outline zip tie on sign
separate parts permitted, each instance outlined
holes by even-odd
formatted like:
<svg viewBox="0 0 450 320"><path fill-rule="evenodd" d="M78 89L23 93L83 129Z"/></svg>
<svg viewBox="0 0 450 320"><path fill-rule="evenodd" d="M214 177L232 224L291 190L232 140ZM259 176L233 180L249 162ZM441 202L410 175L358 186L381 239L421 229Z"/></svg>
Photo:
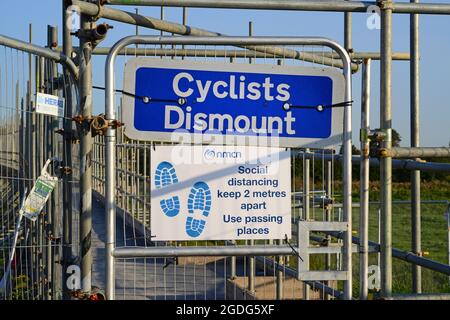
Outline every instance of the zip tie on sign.
<svg viewBox="0 0 450 320"><path fill-rule="evenodd" d="M288 102L285 102L282 106L283 110L288 111L290 111L290 109L309 109L314 110L314 109L319 112L323 112L326 109L351 106L353 102L353 100L349 101L347 101L333 104L329 105L306 106L298 105L293 105Z"/></svg>
<svg viewBox="0 0 450 320"><path fill-rule="evenodd" d="M41 175L37 179L31 191L26 199L24 204L18 213L32 221L36 221L38 217L50 196L59 179L56 177L51 175L47 170L49 165L54 162L61 161L56 158L52 158L47 160L44 166L41 171Z"/></svg>
<svg viewBox="0 0 450 320"><path fill-rule="evenodd" d="M123 95L142 100L143 103L147 104L153 102L159 102L176 103L180 106L183 106L187 104L187 100L186 99L181 97L177 99L172 99L154 98L146 96L139 96L137 95L123 90L115 89L114 91L117 93L122 93ZM92 86L93 89L104 90L106 89L104 87L96 86Z"/></svg>

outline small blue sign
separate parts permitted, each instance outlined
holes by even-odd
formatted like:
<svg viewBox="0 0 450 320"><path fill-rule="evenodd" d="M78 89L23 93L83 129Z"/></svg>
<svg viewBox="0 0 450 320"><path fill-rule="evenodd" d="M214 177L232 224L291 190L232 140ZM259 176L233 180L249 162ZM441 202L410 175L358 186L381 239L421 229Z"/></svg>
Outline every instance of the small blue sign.
<svg viewBox="0 0 450 320"><path fill-rule="evenodd" d="M127 65L125 77L125 91L134 93L135 98L125 97L123 110L127 136L131 138L149 140L167 140L168 135L178 131L186 134L263 136L278 137L290 146L327 140L342 133L342 108L321 107L342 102L344 91L343 77L338 71L319 68L281 67L280 66L198 63L179 61L144 61L138 57L130 67Z"/></svg>

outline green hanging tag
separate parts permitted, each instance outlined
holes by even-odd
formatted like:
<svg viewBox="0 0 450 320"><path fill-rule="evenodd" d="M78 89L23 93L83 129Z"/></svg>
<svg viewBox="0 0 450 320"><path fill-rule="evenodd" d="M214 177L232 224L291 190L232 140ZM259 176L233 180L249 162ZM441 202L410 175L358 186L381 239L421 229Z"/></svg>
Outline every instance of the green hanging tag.
<svg viewBox="0 0 450 320"><path fill-rule="evenodd" d="M48 159L43 168L40 175L37 179L33 187L19 213L32 221L36 221L38 216L42 210L56 185L58 178L51 175L47 170L50 164L54 159Z"/></svg>

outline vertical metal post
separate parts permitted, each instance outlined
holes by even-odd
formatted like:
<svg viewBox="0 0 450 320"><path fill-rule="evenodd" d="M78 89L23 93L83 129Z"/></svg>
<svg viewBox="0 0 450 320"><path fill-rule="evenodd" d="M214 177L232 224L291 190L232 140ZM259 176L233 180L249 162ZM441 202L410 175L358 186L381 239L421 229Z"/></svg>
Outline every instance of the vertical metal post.
<svg viewBox="0 0 450 320"><path fill-rule="evenodd" d="M35 157L35 143L34 145L35 137L35 126L36 116L34 112L32 99L33 93L32 89L33 85L32 81L33 77L32 64L33 63L32 54L28 54L28 71L27 94L27 104L26 123L27 131L26 135L27 167L27 176L29 179L28 190L31 190L33 183L36 178ZM33 296L39 296L39 278L38 273L39 267L39 263L37 251L37 222L30 222L30 244L31 268L32 292ZM32 24L29 24L29 43L32 43L32 33L33 29Z"/></svg>
<svg viewBox="0 0 450 320"><path fill-rule="evenodd" d="M282 300L283 298L283 290L284 292L283 283L283 273L281 269L280 268L283 263L283 257L281 256L277 256L277 260L276 261L278 265L278 267L276 271L276 299L278 300ZM283 241L284 240L278 240L278 245L282 245Z"/></svg>
<svg viewBox="0 0 450 320"><path fill-rule="evenodd" d="M369 212L369 147L370 142L368 135L370 128L370 97L371 59L365 59L362 68L362 89L361 120L360 145L361 149L360 168L360 212L359 235L360 239L359 248L360 278L360 300L367 300L368 294L368 234Z"/></svg>
<svg viewBox="0 0 450 320"><path fill-rule="evenodd" d="M105 136L105 195L106 237L105 254L106 266L105 271L106 295L106 299L110 300L114 300L115 296L115 261L112 253L115 246L115 230L116 226L115 207L115 184L116 176L115 174L116 130L108 126ZM114 106L114 69L115 56L109 55L106 61L105 82L105 115L107 120L113 120L116 118Z"/></svg>
<svg viewBox="0 0 450 320"><path fill-rule="evenodd" d="M392 125L391 102L391 80L392 58L392 1L388 0L383 2L381 9L381 38L380 85L381 102L380 111L380 126L386 135L382 143L382 147L387 149L391 148ZM383 297L390 297L392 293L392 157L381 157L380 162L381 206L381 231L382 235L381 242L381 293Z"/></svg>
<svg viewBox="0 0 450 320"><path fill-rule="evenodd" d="M283 293L284 289L283 284L283 272L281 269L277 269L276 272L276 299L278 300L282 300L283 298ZM276 256L276 261L280 267L283 263L285 258L281 256ZM282 59L278 59L277 61L277 65L281 66L283 63ZM249 28L253 35L253 24L250 22ZM278 243L280 246L283 242L283 240L281 239L280 240L279 238Z"/></svg>
<svg viewBox="0 0 450 320"><path fill-rule="evenodd" d="M308 158L304 158L303 165L303 197L302 201L304 217L305 221L309 221L310 217L310 159ZM306 282L303 282L304 300L309 300L309 285L306 284ZM309 149L305 149L305 153L309 153ZM307 244L304 245L307 246Z"/></svg>
<svg viewBox="0 0 450 320"><path fill-rule="evenodd" d="M183 7L182 10L182 25L186 26L187 24L188 12L186 7ZM183 51L185 48L185 47L183 44L182 47ZM183 61L185 58L183 54L182 59Z"/></svg>
<svg viewBox="0 0 450 320"><path fill-rule="evenodd" d="M83 130L80 130L80 189L81 207L80 226L81 268L82 292L91 292L91 275L92 263L91 240L92 218L92 168L91 164L92 152L92 138L90 128L83 126ZM80 106L81 115L86 119L90 118L92 114L92 65L91 60L92 44L85 34L95 26L88 15L81 15L81 26L82 34L80 38L80 50L79 54L80 60L80 75L79 84Z"/></svg>
<svg viewBox="0 0 450 320"><path fill-rule="evenodd" d="M378 226L377 243L381 243L381 209L380 204L377 211L378 217L377 215L378 222ZM381 252L378 252L377 255L377 264L379 267L381 272Z"/></svg>
<svg viewBox="0 0 450 320"><path fill-rule="evenodd" d="M162 5L160 8L160 20L164 20L164 8ZM164 34L164 33L161 29L160 31L160 36L163 36ZM161 44L161 48L163 47Z"/></svg>
<svg viewBox="0 0 450 320"><path fill-rule="evenodd" d="M411 117L410 121L411 139L411 147L419 147L420 143L420 90L419 86L420 82L419 59L419 14L410 14L410 89ZM421 207L420 170L411 171L411 210L412 232L412 252L418 255L421 255ZM412 287L414 293L422 293L422 279L421 267L413 264L412 267ZM418 3L418 0L410 0L411 3Z"/></svg>
<svg viewBox="0 0 450 320"><path fill-rule="evenodd" d="M186 7L183 7L182 10L182 24L185 25L187 24L188 11Z"/></svg>
<svg viewBox="0 0 450 320"><path fill-rule="evenodd" d="M61 288L62 271L60 262L61 258L60 246L59 246L61 235L61 206L60 191L57 187L52 194L52 234L54 239L52 244L53 250L52 262L53 266L53 293L52 298L57 300L61 299L61 294L62 286ZM51 156L60 156L60 149L59 140L55 133L59 126L59 120L53 117L50 121L50 126L49 135L50 133L52 143L51 148ZM57 85L58 76L58 68L56 62L50 61L49 63L51 68L50 73L50 78L51 84L50 86L51 94L58 95L59 89ZM49 27L49 47L53 49L58 46L58 31L57 27Z"/></svg>
<svg viewBox="0 0 450 320"><path fill-rule="evenodd" d="M254 256L250 256L248 265L249 269L248 278L248 290L252 293L256 292L255 291L255 258ZM253 25L252 21L249 21L248 28L248 35L249 37L253 36ZM251 64L253 63L253 59L251 58L250 57L248 61L250 65ZM254 245L254 240L249 240L249 245Z"/></svg>
<svg viewBox="0 0 450 320"><path fill-rule="evenodd" d="M29 110L31 115L30 132L30 140L29 165L31 168L31 173L32 185L37 176L36 169L36 164L35 166L36 159L35 155L36 153L35 147L36 133L35 135L36 127L36 114L34 113L33 102L32 95L33 97L32 84L32 56L33 55L29 54L29 84L28 82L29 88ZM32 23L29 26L29 42L32 43ZM32 186L30 185L30 191Z"/></svg>
<svg viewBox="0 0 450 320"><path fill-rule="evenodd" d="M69 299L69 290L67 286L67 268L72 262L72 187L71 183L73 175L70 171L63 176L63 208L62 212L63 216L63 287L64 299ZM63 165L72 169L72 141L68 135L72 133L72 105L72 95L71 76L67 68L64 68L64 89L65 107L63 125L65 135L63 137ZM71 0L63 0L63 53L68 57L72 57L72 50L71 23L71 12L67 11L71 4Z"/></svg>
<svg viewBox="0 0 450 320"><path fill-rule="evenodd" d="M344 15L344 48L348 51L346 52L351 53L352 49L352 13L350 12L345 12ZM350 0L345 0L348 1Z"/></svg>
<svg viewBox="0 0 450 320"><path fill-rule="evenodd" d="M352 106L350 105L344 109L343 156L343 208L344 221L346 221L348 225L344 240L344 255L343 266L347 272L347 278L344 282L344 299L348 300L352 299L352 127L351 118ZM344 63L344 74L347 81L345 91L345 97L346 101L351 101L352 97L351 76L351 65L349 56L344 55L345 52L341 52L341 57Z"/></svg>
<svg viewBox="0 0 450 320"><path fill-rule="evenodd" d="M332 162L330 161L326 161L327 165L326 192L327 197L332 198ZM332 220L332 207L331 205L327 205L325 212L326 216L326 221L331 222ZM326 270L331 270L331 254L327 253L325 257L325 266ZM327 240L328 245L331 241L332 237L329 235L326 236ZM325 300L329 300L330 299L330 295L329 294L325 294L324 298ZM326 280L325 285L329 286L329 282L327 281Z"/></svg>
<svg viewBox="0 0 450 320"><path fill-rule="evenodd" d="M45 239L47 247L47 262L48 278L47 289L48 299L51 300L55 299L55 292L54 288L55 284L55 256L54 243L52 239L55 219L55 205L56 193L52 192L50 199L46 207L46 217L47 219L45 227ZM41 161L45 162L45 161L53 156L52 150L54 146L52 124L53 118L41 115L42 128L41 128L42 132L40 136L44 136L44 139L39 139L42 143L42 157ZM41 65L42 81L41 87L43 92L50 94L53 94L51 85L53 69L54 65L56 67L52 61L41 59L42 63ZM51 26L47 26L47 47L50 48L51 37L56 36L52 34L53 32Z"/></svg>
<svg viewBox="0 0 450 320"><path fill-rule="evenodd" d="M448 252L448 263L450 266L450 203L448 203L447 215L447 224L448 230L447 228L448 244L447 242L448 248L447 247ZM449 277L449 285L450 283L450 275Z"/></svg>
<svg viewBox="0 0 450 320"><path fill-rule="evenodd" d="M46 215L38 218L37 220L40 225L40 230L39 234L40 238L40 244L42 269L45 277L43 283L42 281L43 294L46 300L51 300L52 294L52 280L53 276L51 244L48 237L49 235L49 228L52 223L51 205L46 205L44 209L46 211ZM36 169L38 173L47 154L48 148L48 138L46 122L42 114L38 114L37 117L36 137L35 144L36 152L32 155L37 158ZM36 75L39 79L37 87L37 92L42 93L46 93L46 83L47 79L46 66L46 60L42 57L36 57Z"/></svg>
<svg viewBox="0 0 450 320"><path fill-rule="evenodd" d="M135 35L139 35L139 26L140 25L136 24L135 29ZM139 8L135 8L135 12L138 16L139 12ZM136 44L136 49L138 46L138 44Z"/></svg>
<svg viewBox="0 0 450 320"><path fill-rule="evenodd" d="M236 256L231 256L230 267L230 279L233 280L236 278ZM236 241L234 240L232 240L232 244L235 245L236 243Z"/></svg>
<svg viewBox="0 0 450 320"><path fill-rule="evenodd" d="M343 208L344 220L349 222L349 232L347 232L344 241L344 248L345 248L342 262L345 270L351 270L352 246L351 222L352 217L351 176L351 159L352 153L351 130L351 122L347 121L352 117L346 116L345 118L344 131L344 136L343 149L344 153L343 174L343 180L344 184L343 191L344 195L343 204ZM344 47L349 55L352 51L352 12L344 12ZM352 299L352 276L351 272L348 272L348 279L344 284L344 291L345 299ZM347 107L345 112L351 112L351 107ZM352 74L350 71L347 76L351 78ZM348 94L351 90L351 88L346 88Z"/></svg>

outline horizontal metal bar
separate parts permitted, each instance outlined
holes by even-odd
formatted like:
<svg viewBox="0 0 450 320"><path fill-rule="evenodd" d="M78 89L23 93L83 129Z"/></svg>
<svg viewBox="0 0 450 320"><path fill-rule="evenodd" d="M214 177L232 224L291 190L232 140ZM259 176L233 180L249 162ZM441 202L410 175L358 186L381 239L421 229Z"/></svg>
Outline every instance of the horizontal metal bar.
<svg viewBox="0 0 450 320"><path fill-rule="evenodd" d="M418 256L413 253L393 248L392 253L393 257L412 263L416 265L448 275L450 275L450 265L448 265L431 260Z"/></svg>
<svg viewBox="0 0 450 320"><path fill-rule="evenodd" d="M320 243L324 243L327 239L323 237L315 235L310 235L310 240L316 242ZM330 244L328 246L324 246L320 248L330 248L329 253L337 253L341 252L342 244L340 248L339 246L331 247ZM369 245L368 248L368 252L371 253L378 253L379 251L379 247L374 247L373 245ZM321 253L326 253L321 250L320 251L315 249L310 247L308 250L310 254ZM357 244L353 244L352 247L352 252L355 253L359 252L359 245ZM295 237L296 233L297 232L293 231L292 236Z"/></svg>
<svg viewBox="0 0 450 320"><path fill-rule="evenodd" d="M207 37L204 42L198 41L195 44L216 45L231 45L259 52L283 56L289 58L325 65L332 66L338 68L343 68L343 63L342 61L311 54L296 51L281 46L295 44L301 45L301 43L284 43L281 41L274 41L263 43L256 41L252 42L246 37L241 41L224 42L219 40L215 42L210 41L212 36L220 36L220 39L232 38L234 37L225 37L219 33L158 19L144 16L131 12L127 12L110 8L106 6L101 8L95 4L77 0L72 0L72 4L78 7L83 14L117 21L171 33L182 35L199 37ZM167 38L169 39L156 44L193 44L186 39L179 42L171 42L169 38L190 38L188 37L161 37L161 39ZM358 71L358 65L353 62L351 66L353 72ZM310 45L322 45L319 43ZM135 45L141 42L134 42ZM277 37L272 38L277 39Z"/></svg>
<svg viewBox="0 0 450 320"><path fill-rule="evenodd" d="M301 221L300 223L303 225L311 231L347 231L348 227L348 223L346 222L339 222L317 221Z"/></svg>
<svg viewBox="0 0 450 320"><path fill-rule="evenodd" d="M395 147L388 149L381 149L380 155L384 157L403 158L421 158L419 157L428 158L437 158L450 157L450 148L446 147L409 147L411 148L403 147Z"/></svg>
<svg viewBox="0 0 450 320"><path fill-rule="evenodd" d="M277 271L280 271L284 273L288 276L297 279L297 271L283 264L280 264L273 260L273 259L261 256L258 256L254 258L260 262L265 264L273 268ZM314 288L322 291L327 294L339 299L343 298L343 292L337 289L332 288L319 281L303 281L307 284Z"/></svg>
<svg viewBox="0 0 450 320"><path fill-rule="evenodd" d="M450 275L450 265L448 265L438 262L421 257L409 252L394 248L392 248L392 256L401 260L435 271L443 274ZM332 232L325 232L325 233L337 238L342 239L343 237L342 233ZM369 245L374 246L379 253L380 250L380 246L377 242L369 241ZM352 237L352 243L359 244L359 237Z"/></svg>
<svg viewBox="0 0 450 320"><path fill-rule="evenodd" d="M393 159L392 162L392 167L394 168L410 170L418 170L422 171L433 172L450 173L450 164L431 162L425 162L410 160L403 160ZM328 160L332 160L340 162L342 161L342 155L336 155L325 153L319 153L321 152L313 153L309 152L305 153L304 151L294 149L290 152L295 156L304 157L308 159L319 160L320 159ZM370 158L370 166L379 167L380 163L378 158ZM360 165L360 156L352 156L352 162L356 165Z"/></svg>
<svg viewBox="0 0 450 320"><path fill-rule="evenodd" d="M347 280L348 275L346 271L309 271L305 272L300 272L297 279L301 280L302 281L325 281L332 280L330 281L343 280Z"/></svg>
<svg viewBox="0 0 450 320"><path fill-rule="evenodd" d="M332 254L343 253L341 244L337 244L333 243L326 246L309 246L307 250L309 254ZM358 250L358 246L354 244L353 246L352 244L352 252L357 254ZM372 251L375 252L377 251Z"/></svg>
<svg viewBox="0 0 450 320"><path fill-rule="evenodd" d="M217 8L232 9L248 9L273 10L317 11L340 12L368 12L371 6L377 6L377 2L361 1L317 1L295 0L196 0L108 0L108 4L121 5L129 5L177 7ZM392 13L408 14L412 13L423 14L450 14L450 4L432 3L408 3L392 2Z"/></svg>
<svg viewBox="0 0 450 320"><path fill-rule="evenodd" d="M78 79L78 69L72 60L60 52L56 52L47 48L31 44L30 43L15 39L2 35L0 35L0 44L8 47L29 53L45 58L55 61L64 65L71 73L75 79Z"/></svg>
<svg viewBox="0 0 450 320"><path fill-rule="evenodd" d="M272 246L254 245L256 246L232 246L184 247L121 247L114 250L113 255L117 258L130 258L153 257L172 257L181 256L185 257L194 256L251 256L255 255L264 256L287 255L296 255L288 245ZM337 253L341 252L341 247L323 247L311 246L307 249L309 254L316 254ZM357 253L357 248L355 245L352 250Z"/></svg>
<svg viewBox="0 0 450 320"><path fill-rule="evenodd" d="M187 247L125 247L115 248L112 255L116 258L132 258L155 257L178 257L201 256L260 256L291 255L295 254L288 245L269 246L259 245L252 246L209 246Z"/></svg>
<svg viewBox="0 0 450 320"><path fill-rule="evenodd" d="M429 294L413 294L395 295L391 297L384 297L383 300L450 300L450 294L448 293L441 293L443 294L436 293L433 293Z"/></svg>
<svg viewBox="0 0 450 320"><path fill-rule="evenodd" d="M127 48L120 51L118 55L127 56L150 56L185 57L214 57L237 58L284 58L284 55L276 55L268 53L257 52L250 50L241 49L237 50L223 50L201 49L169 49L171 48L164 49L153 47L155 48ZM350 54L351 59L360 60L369 58L373 60L380 60L380 53L374 52L354 52ZM392 60L404 60L406 61L410 59L409 53L397 52L392 53ZM107 55L111 48L107 47L98 47L93 50L93 55ZM340 60L339 55L334 52L324 52L319 54L319 56L322 56L338 60ZM313 54L318 55L318 53L311 51L302 51L308 54ZM60 51L63 49L59 47L56 51ZM74 50L77 51L78 47L74 47Z"/></svg>
<svg viewBox="0 0 450 320"><path fill-rule="evenodd" d="M450 201L448 200L421 200L420 203L423 204L433 204L450 205ZM391 201L393 205L411 205L411 201L403 200L405 201L399 200L395 201ZM369 204L372 205L378 205L382 203L378 201L377 201L370 201ZM333 206L335 208L342 208L342 204L340 203L334 203ZM360 207L360 203L352 203L352 207L354 208L358 208ZM302 207L300 204L298 207Z"/></svg>

